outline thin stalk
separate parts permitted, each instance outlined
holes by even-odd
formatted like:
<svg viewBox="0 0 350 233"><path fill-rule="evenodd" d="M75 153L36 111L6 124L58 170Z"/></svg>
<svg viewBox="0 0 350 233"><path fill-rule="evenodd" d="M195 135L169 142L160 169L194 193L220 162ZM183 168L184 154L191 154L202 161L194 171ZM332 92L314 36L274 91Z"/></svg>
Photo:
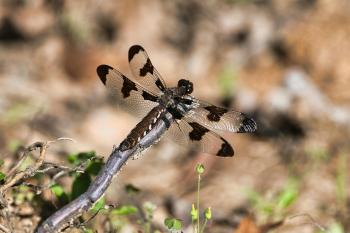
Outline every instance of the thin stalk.
<svg viewBox="0 0 350 233"><path fill-rule="evenodd" d="M151 233L151 224L147 219L147 222L145 224L145 232L147 233Z"/></svg>
<svg viewBox="0 0 350 233"><path fill-rule="evenodd" d="M202 228L200 232L201 233L203 233L207 223L207 220L206 217Z"/></svg>
<svg viewBox="0 0 350 233"><path fill-rule="evenodd" d="M196 202L197 206L198 215L197 220L197 233L201 232L200 231L200 211L199 207L200 209L199 203L200 199L199 201L200 186L201 176L202 175L198 174L198 178L197 193L197 204Z"/></svg>

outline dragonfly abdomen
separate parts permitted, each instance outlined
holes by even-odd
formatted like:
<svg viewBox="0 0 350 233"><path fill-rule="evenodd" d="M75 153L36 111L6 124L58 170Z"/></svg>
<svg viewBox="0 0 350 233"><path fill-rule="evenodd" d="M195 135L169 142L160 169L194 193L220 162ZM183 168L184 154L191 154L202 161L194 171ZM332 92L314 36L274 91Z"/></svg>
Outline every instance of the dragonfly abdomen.
<svg viewBox="0 0 350 233"><path fill-rule="evenodd" d="M125 151L130 149L137 145L137 143L149 133L153 128L159 120L163 118L166 109L162 106L158 105L151 110L135 127L129 134L124 141L120 144L119 148L121 151Z"/></svg>

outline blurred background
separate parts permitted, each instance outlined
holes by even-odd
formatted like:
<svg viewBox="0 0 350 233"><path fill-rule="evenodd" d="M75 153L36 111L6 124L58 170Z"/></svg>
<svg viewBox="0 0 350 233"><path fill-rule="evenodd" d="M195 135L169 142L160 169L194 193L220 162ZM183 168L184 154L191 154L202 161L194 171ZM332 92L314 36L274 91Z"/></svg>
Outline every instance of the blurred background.
<svg viewBox="0 0 350 233"><path fill-rule="evenodd" d="M275 228L273 232L322 232L312 220L304 216L290 217L306 213L330 232L350 232L349 130L350 120L350 2L345 0L224 0L128 1L2 0L0 6L0 156L5 162L3 172L16 161L16 147L39 141L53 140L59 137L69 137L77 142L56 142L47 153L47 161L66 165L68 154L94 150L98 156L107 158L113 146L120 143L141 118L134 117L111 101L96 73L96 66L107 63L130 77L127 55L128 48L134 44L140 44L146 49L153 63L169 86L174 86L180 78L189 78L194 84L194 96L211 103L244 112L258 122L258 131L251 134L222 134L235 147L234 158L220 158L196 152L194 148L182 148L165 139L143 153L142 158L130 162L113 181L105 196L106 204L117 204L153 202L156 207L153 224L159 230L165 217L174 216L183 220L185 233L189 231L191 204L195 202L196 188L195 165L200 162L206 167L201 190L201 205L213 208L213 218L207 232L233 232L244 233L265 232L262 227L284 219L283 224ZM35 226L43 215L36 208L32 214L18 217L23 225L29 219ZM123 189L126 184L132 184L142 191L131 201ZM103 220L90 223L100 232L106 232ZM136 232L137 224L129 221L127 230L120 232ZM60 180L63 187L69 192L71 179ZM242 229L242 220L257 231ZM43 199L55 199L52 194Z"/></svg>

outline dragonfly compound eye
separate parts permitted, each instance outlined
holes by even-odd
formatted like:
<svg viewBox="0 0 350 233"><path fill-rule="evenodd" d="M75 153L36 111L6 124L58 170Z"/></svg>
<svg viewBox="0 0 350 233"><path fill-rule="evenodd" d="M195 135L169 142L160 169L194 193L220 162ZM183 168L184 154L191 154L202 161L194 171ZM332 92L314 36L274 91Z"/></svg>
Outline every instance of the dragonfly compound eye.
<svg viewBox="0 0 350 233"><path fill-rule="evenodd" d="M180 79L178 82L178 87L183 89L184 91L185 89L185 94L189 94L193 92L193 83L189 81L184 79Z"/></svg>

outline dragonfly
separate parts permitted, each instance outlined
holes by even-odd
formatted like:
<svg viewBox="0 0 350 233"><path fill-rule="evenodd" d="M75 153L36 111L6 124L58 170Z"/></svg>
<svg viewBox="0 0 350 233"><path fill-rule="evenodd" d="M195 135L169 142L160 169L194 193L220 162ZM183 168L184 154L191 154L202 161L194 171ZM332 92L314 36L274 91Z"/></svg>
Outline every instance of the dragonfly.
<svg viewBox="0 0 350 233"><path fill-rule="evenodd" d="M176 142L183 145L195 144L202 152L222 157L232 157L234 154L234 150L231 144L225 139L219 135L218 131L227 131L235 133L242 133L253 132L257 129L257 125L255 121L244 114L240 112L220 107L207 103L192 96L193 88L193 83L186 79L180 79L175 87L168 87L160 74L153 65L147 53L143 47L139 45L132 45L128 52L128 58L130 69L134 78L133 81L113 67L104 64L97 67L97 73L100 79L110 93L116 97L120 103L124 104L135 113L140 112L148 112L143 118L131 131L119 146L119 150L124 151L134 148L155 126L158 121L163 121L167 128L167 132L171 135ZM171 113L172 121L164 116Z"/></svg>

